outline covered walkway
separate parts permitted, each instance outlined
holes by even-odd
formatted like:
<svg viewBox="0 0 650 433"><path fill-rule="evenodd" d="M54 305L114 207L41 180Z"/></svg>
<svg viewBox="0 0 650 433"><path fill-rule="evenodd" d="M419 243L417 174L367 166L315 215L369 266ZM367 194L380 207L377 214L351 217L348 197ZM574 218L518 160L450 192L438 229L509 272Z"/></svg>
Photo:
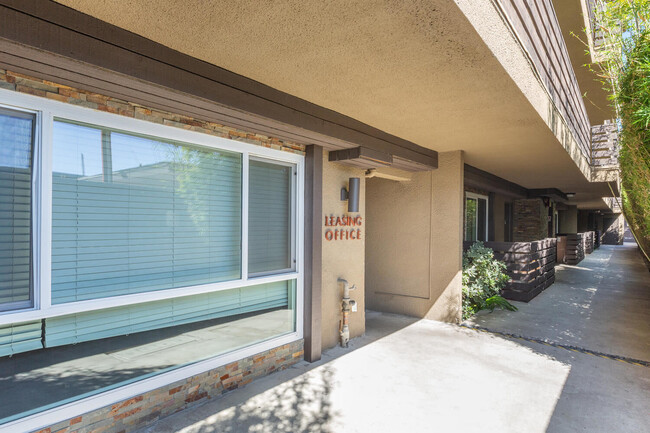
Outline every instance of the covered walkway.
<svg viewBox="0 0 650 433"><path fill-rule="evenodd" d="M325 352L322 361L314 364L303 363L255 382L222 398L165 419L146 429L150 432L412 432L452 431L463 432L650 432L650 368L519 339L507 338L443 323L378 313L368 313L367 334L352 341L349 349L336 348ZM650 362L650 275L633 247L626 245L619 247L605 246L588 257L578 266L559 267L558 282L528 304L518 304L519 311L514 313L499 311L479 316L474 323L490 329Z"/></svg>
<svg viewBox="0 0 650 433"><path fill-rule="evenodd" d="M627 357L650 361L650 274L644 264L635 243L626 243L620 246L604 245L576 266L560 265L556 267L556 283L527 304L516 303L520 310L516 312L496 312L492 314L479 314L473 323L494 330L544 339L554 342Z"/></svg>

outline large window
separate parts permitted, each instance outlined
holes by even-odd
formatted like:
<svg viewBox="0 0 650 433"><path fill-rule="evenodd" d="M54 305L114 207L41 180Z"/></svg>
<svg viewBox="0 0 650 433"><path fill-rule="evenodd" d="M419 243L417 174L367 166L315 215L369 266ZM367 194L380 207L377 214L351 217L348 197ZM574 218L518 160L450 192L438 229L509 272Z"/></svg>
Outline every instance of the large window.
<svg viewBox="0 0 650 433"><path fill-rule="evenodd" d="M0 410L0 426L22 424L15 431L29 430L31 417L22 417L93 395L92 406L112 404L116 395L134 395L222 364L225 360L245 357L301 338L302 274L301 237L303 156L167 126L159 125L0 90L0 385L0 401L8 402ZM7 103L21 108L3 108ZM19 393L27 398L12 399Z"/></svg>
<svg viewBox="0 0 650 433"><path fill-rule="evenodd" d="M31 277L32 261L31 247L32 223L32 187L35 115L0 108L0 311L32 307L32 281Z"/></svg>
<svg viewBox="0 0 650 433"><path fill-rule="evenodd" d="M464 223L465 227L465 241L475 241L479 240L483 241L487 241L487 209L488 197L467 192L465 194L465 219Z"/></svg>

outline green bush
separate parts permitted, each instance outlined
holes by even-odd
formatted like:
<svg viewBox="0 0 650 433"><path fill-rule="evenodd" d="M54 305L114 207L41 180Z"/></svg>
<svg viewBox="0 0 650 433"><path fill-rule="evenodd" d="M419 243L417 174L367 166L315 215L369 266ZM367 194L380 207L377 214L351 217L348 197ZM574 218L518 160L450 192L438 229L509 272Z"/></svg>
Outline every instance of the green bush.
<svg viewBox="0 0 650 433"><path fill-rule="evenodd" d="M506 264L495 259L492 250L484 246L482 242L477 241L463 255L462 292L462 301L463 319L467 319L480 310L500 308L516 311L516 307L500 296L500 291L510 279L506 273Z"/></svg>
<svg viewBox="0 0 650 433"><path fill-rule="evenodd" d="M627 63L620 78L620 92L618 93L619 111L621 122L620 146L621 187L623 212L643 251L648 255L650 248L650 94L650 34L646 31L638 36L636 44L627 57Z"/></svg>
<svg viewBox="0 0 650 433"><path fill-rule="evenodd" d="M599 59L597 63L587 65L599 78L605 89L611 93L610 98L618 116L620 153L619 158L621 173L621 209L645 257L650 261L650 49L650 0L596 0L595 16L596 32L602 36L602 43L592 54Z"/></svg>

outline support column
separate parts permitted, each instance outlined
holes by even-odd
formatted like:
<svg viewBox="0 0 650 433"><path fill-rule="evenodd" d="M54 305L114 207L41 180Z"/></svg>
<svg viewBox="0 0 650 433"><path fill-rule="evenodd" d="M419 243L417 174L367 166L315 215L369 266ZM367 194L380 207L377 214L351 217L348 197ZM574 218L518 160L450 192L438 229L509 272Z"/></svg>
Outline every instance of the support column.
<svg viewBox="0 0 650 433"><path fill-rule="evenodd" d="M304 359L309 362L320 361L322 348L321 330L322 316L322 226L321 222L322 206L323 152L323 147L314 145L309 145L306 150L305 167L305 248L304 291Z"/></svg>

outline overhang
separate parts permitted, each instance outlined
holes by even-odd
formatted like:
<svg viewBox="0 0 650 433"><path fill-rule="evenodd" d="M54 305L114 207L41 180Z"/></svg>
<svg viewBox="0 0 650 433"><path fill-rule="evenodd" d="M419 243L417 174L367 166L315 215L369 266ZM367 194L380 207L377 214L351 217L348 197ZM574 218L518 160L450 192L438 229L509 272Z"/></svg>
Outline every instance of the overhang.
<svg viewBox="0 0 650 433"><path fill-rule="evenodd" d="M67 7L51 2L1 0L0 5L0 67L161 109L272 136L302 144L315 144L334 150L363 146L368 149L390 155L396 168L412 171L429 170L437 167L437 152L392 135L356 120L177 51Z"/></svg>
<svg viewBox="0 0 650 433"><path fill-rule="evenodd" d="M436 151L464 150L466 163L529 189L554 187L564 191L599 193L603 188L590 184L588 162L568 147L569 137L523 51L492 2L433 0L346 2L296 2L282 0L270 3L193 1L188 3L159 0L128 2L128 14L121 0L60 0L61 5L33 1L1 0L11 13L4 12L0 35L51 52L53 44L60 55L79 59L106 71L137 79L127 85L141 90L151 104L167 105L175 93L198 117L221 116L221 122L249 128L251 124L271 135L343 149L362 146L393 155L393 165L418 170L438 164ZM19 66L31 72L79 81L78 73L67 66L63 74L28 58ZM116 94L122 89L97 72L83 71L85 81ZM25 32L24 15L40 21L34 31ZM19 55L5 50L2 63L17 62ZM161 94L160 87L177 92ZM99 56L96 49L98 42L104 49ZM222 103L219 114L213 108ZM45 30L52 25L60 30Z"/></svg>

